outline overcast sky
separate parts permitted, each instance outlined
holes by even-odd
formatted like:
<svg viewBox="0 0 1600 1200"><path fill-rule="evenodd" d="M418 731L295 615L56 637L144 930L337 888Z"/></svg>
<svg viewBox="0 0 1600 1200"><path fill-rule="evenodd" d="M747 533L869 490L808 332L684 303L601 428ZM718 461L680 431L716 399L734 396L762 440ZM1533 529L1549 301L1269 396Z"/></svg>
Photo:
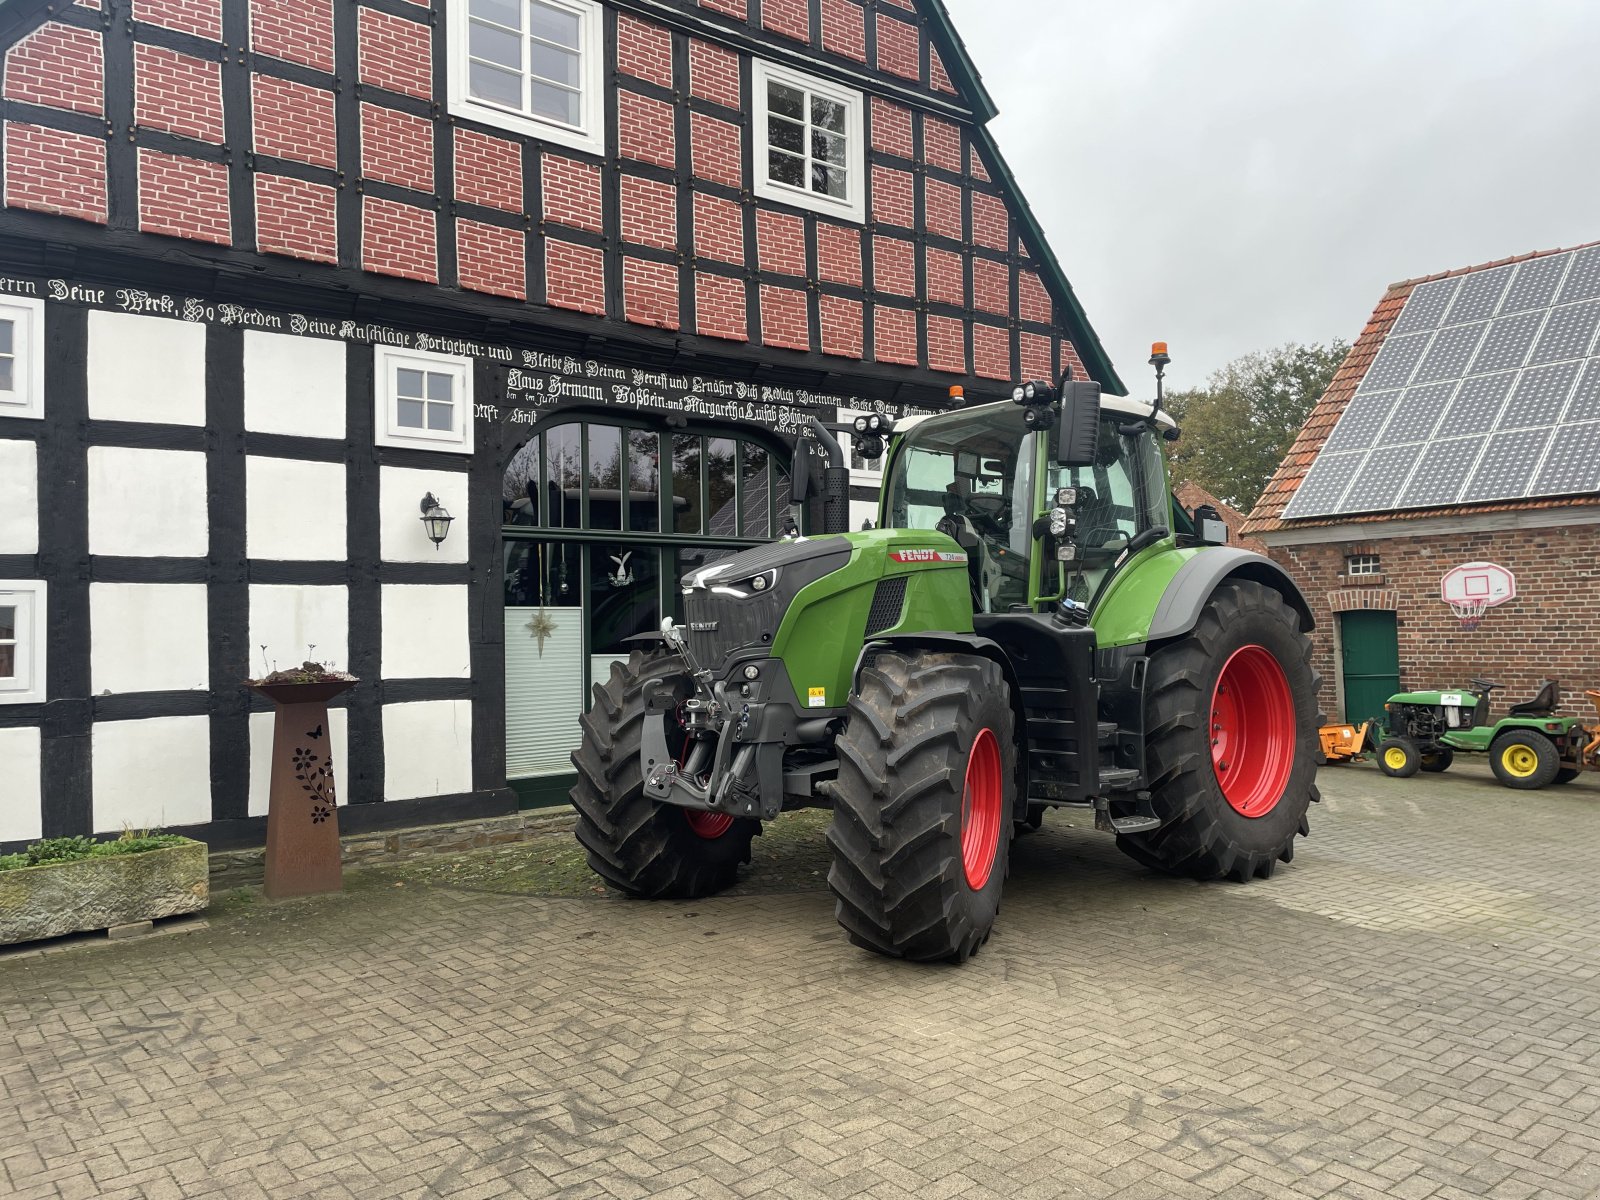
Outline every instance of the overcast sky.
<svg viewBox="0 0 1600 1200"><path fill-rule="evenodd" d="M1285 343L1354 339L1389 282L1539 249L1600 239L1600 2L1587 0L946 0L999 110L993 131L1103 343L1129 387L1147 378L1148 344L1159 338L1171 343L1173 385L1189 386L1237 355Z"/></svg>

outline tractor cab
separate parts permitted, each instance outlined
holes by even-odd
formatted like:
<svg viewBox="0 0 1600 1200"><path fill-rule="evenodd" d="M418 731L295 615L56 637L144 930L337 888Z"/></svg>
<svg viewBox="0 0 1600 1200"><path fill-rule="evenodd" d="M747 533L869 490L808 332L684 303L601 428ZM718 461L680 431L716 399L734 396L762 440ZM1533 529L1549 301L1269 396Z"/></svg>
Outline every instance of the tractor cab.
<svg viewBox="0 0 1600 1200"><path fill-rule="evenodd" d="M1091 394L1077 401L1090 411L1064 412L1060 428L1029 425L1036 408L1022 403L994 403L925 420L902 436L886 469L880 528L929 530L949 536L967 553L974 614L1037 613L1064 599L1091 610L1113 576L1138 550L1171 537L1172 511L1160 443L1161 431L1175 427L1164 413L1152 421L1148 404ZM1062 462L1062 438L1075 420L1090 432L1070 452L1073 462Z"/></svg>

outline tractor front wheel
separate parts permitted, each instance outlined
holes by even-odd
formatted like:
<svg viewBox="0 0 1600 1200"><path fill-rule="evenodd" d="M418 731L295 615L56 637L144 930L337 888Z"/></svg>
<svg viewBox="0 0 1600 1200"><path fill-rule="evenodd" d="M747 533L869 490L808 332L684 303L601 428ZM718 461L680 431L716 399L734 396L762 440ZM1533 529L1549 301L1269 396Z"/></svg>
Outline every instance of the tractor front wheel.
<svg viewBox="0 0 1600 1200"><path fill-rule="evenodd" d="M999 910L1014 824L1017 766L1014 720L1004 673L993 660L966 654L882 651L863 669L846 728L838 740L839 775L832 785L833 815L828 834L833 859L828 881L836 899L836 916L854 944L880 954L920 961L965 961L988 939Z"/></svg>
<svg viewBox="0 0 1600 1200"><path fill-rule="evenodd" d="M1453 750L1446 746L1440 746L1423 753L1419 766L1421 771L1431 773L1441 773L1447 770L1453 763Z"/></svg>
<svg viewBox="0 0 1600 1200"><path fill-rule="evenodd" d="M1532 790L1545 787L1554 781L1561 767L1559 751L1551 740L1534 731L1519 729L1501 735L1490 746L1490 762L1495 775L1504 786L1521 790Z"/></svg>
<svg viewBox="0 0 1600 1200"><path fill-rule="evenodd" d="M583 741L571 757L579 776L570 796L579 816L575 835L587 852L588 865L611 887L629 895L650 899L695 899L716 893L735 883L739 866L750 861L752 839L761 832L760 821L658 803L644 794L640 756L645 714L643 691L646 682L684 673L684 663L675 654L634 652L627 662L614 665L608 683L594 685L592 709L581 718ZM669 750L680 752L683 734L669 734Z"/></svg>
<svg viewBox="0 0 1600 1200"><path fill-rule="evenodd" d="M1118 835L1118 846L1142 864L1164 872L1206 879L1225 877L1242 882L1271 875L1277 862L1292 861L1295 837L1308 834L1307 808L1318 796L1314 780L1318 745L1317 676L1310 664L1312 647L1295 614L1276 591L1254 582L1233 579L1215 589L1192 632L1152 653L1148 669L1146 754L1154 812L1163 825L1148 834Z"/></svg>
<svg viewBox="0 0 1600 1200"><path fill-rule="evenodd" d="M1385 775L1395 778L1408 778L1415 775L1423 766L1423 758L1415 742L1406 737L1394 737L1383 740L1378 749L1378 762L1380 769Z"/></svg>

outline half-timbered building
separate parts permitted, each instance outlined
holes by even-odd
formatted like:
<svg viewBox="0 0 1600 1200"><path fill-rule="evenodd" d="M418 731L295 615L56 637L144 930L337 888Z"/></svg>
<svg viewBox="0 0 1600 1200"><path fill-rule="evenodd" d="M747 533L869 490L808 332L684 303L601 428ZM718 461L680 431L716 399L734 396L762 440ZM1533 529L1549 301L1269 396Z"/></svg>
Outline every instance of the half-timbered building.
<svg viewBox="0 0 1600 1200"><path fill-rule="evenodd" d="M4 211L0 213L0 849L42 836L153 826L199 831L216 845L258 842L265 808L271 715L240 681L311 658L360 677L331 719L345 831L493 814L561 795L587 686L636 634L671 614L685 568L775 536L786 513L790 445L800 416L924 412L1071 369L1122 389L986 127L994 110L939 0L8 0L1 10ZM857 523L871 517L872 464L858 461ZM425 497L455 518L438 544L422 520Z"/></svg>

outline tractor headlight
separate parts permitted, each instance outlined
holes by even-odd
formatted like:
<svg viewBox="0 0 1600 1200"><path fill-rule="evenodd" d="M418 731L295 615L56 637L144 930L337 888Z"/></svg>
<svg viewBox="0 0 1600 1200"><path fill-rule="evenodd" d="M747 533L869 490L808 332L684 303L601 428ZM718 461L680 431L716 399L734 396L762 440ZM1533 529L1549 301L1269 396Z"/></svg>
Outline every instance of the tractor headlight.
<svg viewBox="0 0 1600 1200"><path fill-rule="evenodd" d="M754 664L749 664L743 670L743 677L748 681L754 682L760 678L760 668Z"/></svg>
<svg viewBox="0 0 1600 1200"><path fill-rule="evenodd" d="M1046 432L1055 425L1056 414L1054 409L1044 405L1030 404L1024 411L1024 424L1032 432Z"/></svg>
<svg viewBox="0 0 1600 1200"><path fill-rule="evenodd" d="M1078 497L1078 490L1074 487L1064 487L1056 489L1056 503L1058 507L1070 509L1077 507Z"/></svg>
<svg viewBox="0 0 1600 1200"><path fill-rule="evenodd" d="M1058 507L1050 510L1048 528L1052 536L1060 537L1065 535L1069 529L1070 521L1069 512L1064 508Z"/></svg>
<svg viewBox="0 0 1600 1200"><path fill-rule="evenodd" d="M854 423L854 429L859 434L863 434L867 433L870 427L869 418L865 415L856 417Z"/></svg>
<svg viewBox="0 0 1600 1200"><path fill-rule="evenodd" d="M1013 402L1019 405L1024 405L1029 403L1029 389L1024 386L1017 386L1012 393Z"/></svg>

